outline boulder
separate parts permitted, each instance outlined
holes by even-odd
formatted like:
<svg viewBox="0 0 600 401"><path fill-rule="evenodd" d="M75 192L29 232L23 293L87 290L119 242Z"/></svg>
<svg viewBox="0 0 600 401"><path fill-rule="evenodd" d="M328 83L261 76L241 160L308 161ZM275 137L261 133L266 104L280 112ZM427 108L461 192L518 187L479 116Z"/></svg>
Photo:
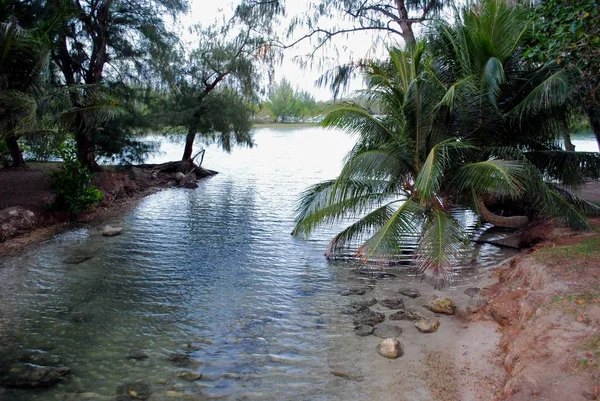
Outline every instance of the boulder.
<svg viewBox="0 0 600 401"><path fill-rule="evenodd" d="M0 211L0 242L4 241L22 232L32 228L38 223L38 218L35 213L19 206L15 206L4 209Z"/></svg>
<svg viewBox="0 0 600 401"><path fill-rule="evenodd" d="M177 172L175 175L175 180L179 182L184 180L186 177L184 173L182 172Z"/></svg>
<svg viewBox="0 0 600 401"><path fill-rule="evenodd" d="M377 346L377 352L382 356L391 359L395 359L403 355L404 351L402 346L398 340L394 338L387 338L380 342Z"/></svg>
<svg viewBox="0 0 600 401"><path fill-rule="evenodd" d="M396 298L398 299L388 299L380 301L379 302L381 305L387 308L392 309L404 309L405 307L404 302L402 299Z"/></svg>
<svg viewBox="0 0 600 401"><path fill-rule="evenodd" d="M384 321L385 320L385 316L383 313L371 311L372 310L367 310L356 315L353 321L355 326L359 326L364 325L374 326Z"/></svg>
<svg viewBox="0 0 600 401"><path fill-rule="evenodd" d="M402 332L401 328L393 325L385 324L380 324L374 327L373 334L376 336L382 338L395 338L399 336Z"/></svg>
<svg viewBox="0 0 600 401"><path fill-rule="evenodd" d="M355 333L356 335L361 337L368 336L372 334L373 334L374 329L372 326L366 325L360 325L355 328Z"/></svg>
<svg viewBox="0 0 600 401"><path fill-rule="evenodd" d="M121 234L123 232L123 228L121 227L113 227L109 225L107 225L103 228L102 233L102 235L108 237L116 236Z"/></svg>
<svg viewBox="0 0 600 401"><path fill-rule="evenodd" d="M152 388L150 383L142 381L137 382L122 384L117 390L117 396L114 401L148 400L152 394Z"/></svg>
<svg viewBox="0 0 600 401"><path fill-rule="evenodd" d="M418 290L414 289L406 288L404 288L399 290L399 293L408 297L412 298L416 298L420 297L420 293Z"/></svg>
<svg viewBox="0 0 600 401"><path fill-rule="evenodd" d="M436 313L451 315L455 314L456 310L456 305L452 299L446 298L437 298L432 300L429 304L423 306L433 312Z"/></svg>
<svg viewBox="0 0 600 401"><path fill-rule="evenodd" d="M191 358L189 354L187 353L179 352L171 355L167 358L169 361L178 364L187 364L191 362Z"/></svg>
<svg viewBox="0 0 600 401"><path fill-rule="evenodd" d="M440 325L440 323L438 319L423 319L416 322L415 326L420 332L425 333L431 333L436 332Z"/></svg>
<svg viewBox="0 0 600 401"><path fill-rule="evenodd" d="M391 320L404 320L415 321L425 318L416 311L412 309L405 309L397 312L389 316L390 321Z"/></svg>
<svg viewBox="0 0 600 401"><path fill-rule="evenodd" d="M57 367L43 366L27 363L18 363L9 366L8 370L3 377L0 378L0 385L11 388L20 388L25 389L44 388L53 386L57 384L61 381L70 373L70 369L66 367Z"/></svg>

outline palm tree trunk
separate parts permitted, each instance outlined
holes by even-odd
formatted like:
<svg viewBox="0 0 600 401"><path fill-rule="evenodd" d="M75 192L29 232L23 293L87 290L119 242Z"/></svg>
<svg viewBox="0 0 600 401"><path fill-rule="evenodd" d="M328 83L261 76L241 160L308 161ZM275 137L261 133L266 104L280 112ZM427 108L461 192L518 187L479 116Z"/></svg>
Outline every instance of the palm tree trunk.
<svg viewBox="0 0 600 401"><path fill-rule="evenodd" d="M521 228L525 227L529 224L529 220L527 216L512 216L510 217L500 216L493 213L488 209L482 199L478 197L478 206L482 216L484 220L498 227L513 228Z"/></svg>
<svg viewBox="0 0 600 401"><path fill-rule="evenodd" d="M18 136L8 136L5 141L10 153L13 162L11 166L16 168L25 166L23 155L18 143Z"/></svg>
<svg viewBox="0 0 600 401"><path fill-rule="evenodd" d="M600 150L600 110L593 105L586 108L586 113L588 116L590 124L596 138L597 143Z"/></svg>

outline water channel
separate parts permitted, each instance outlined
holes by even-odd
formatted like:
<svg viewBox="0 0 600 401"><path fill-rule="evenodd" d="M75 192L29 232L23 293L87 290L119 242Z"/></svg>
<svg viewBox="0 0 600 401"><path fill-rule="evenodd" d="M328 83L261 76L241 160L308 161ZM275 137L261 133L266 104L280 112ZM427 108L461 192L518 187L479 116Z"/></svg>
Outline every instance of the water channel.
<svg viewBox="0 0 600 401"><path fill-rule="evenodd" d="M309 240L292 238L293 209L301 191L311 184L335 176L354 139L343 133L315 128L263 129L255 130L255 149L236 149L228 155L209 145L203 166L219 171L217 176L201 181L197 190L168 189L146 197L113 221L125 228L123 235L111 238L101 237L98 227L87 226L67 231L16 256L0 258L0 356L8 358L18 354L40 355L58 360L73 371L68 381L46 390L0 390L0 401L112 399L120 385L137 381L149 382L154 390L150 400L204 399L220 397L235 400L360 400L364 384L356 384L331 374L332 367L353 360L345 344L355 340L351 318L343 312L350 301L338 294L346 287L374 280L372 276L360 275L346 263L328 263L322 255L334 230L322 230ZM497 248L485 244L473 261L482 272L507 255ZM181 144L165 142L153 162L177 159ZM199 380L190 381L180 378L182 370L203 374ZM132 352L141 351L149 357L141 360L127 358ZM182 352L191 358L184 363L169 360ZM65 262L79 258L88 259L78 264Z"/></svg>

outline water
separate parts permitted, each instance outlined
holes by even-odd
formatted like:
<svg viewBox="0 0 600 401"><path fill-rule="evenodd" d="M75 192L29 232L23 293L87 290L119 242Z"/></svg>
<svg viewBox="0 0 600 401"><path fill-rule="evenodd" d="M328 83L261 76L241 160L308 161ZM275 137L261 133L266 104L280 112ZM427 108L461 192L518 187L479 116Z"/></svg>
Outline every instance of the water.
<svg viewBox="0 0 600 401"><path fill-rule="evenodd" d="M235 400L360 399L369 384L349 381L331 375L331 368L343 362L352 365L353 355L348 346L355 338L350 317L341 313L350 302L337 294L349 286L373 281L372 277L359 275L346 264L327 263L323 255L334 229L323 230L309 240L292 238L293 208L301 191L311 184L335 176L354 139L342 133L314 128L298 129L257 129L255 149L237 149L229 156L210 145L203 166L222 172L217 176L201 181L198 190L168 189L147 197L116 220L126 228L121 237L103 238L96 227L76 228L28 250L18 256L0 259L0 356L7 358L35 351L56 359L73 370L71 378L63 384L47 390L0 390L0 400L47 400L112 399L121 384L143 379L155 389L151 400L204 399L221 396ZM472 257L482 272L507 254L486 244ZM181 144L164 143L164 153L151 162L177 159L181 150ZM201 379L190 383L177 377L185 369L203 374ZM184 352L192 359L186 366L168 361L169 356ZM131 352L144 349L149 358L139 361L126 358ZM93 257L79 264L68 264L63 261L78 256Z"/></svg>

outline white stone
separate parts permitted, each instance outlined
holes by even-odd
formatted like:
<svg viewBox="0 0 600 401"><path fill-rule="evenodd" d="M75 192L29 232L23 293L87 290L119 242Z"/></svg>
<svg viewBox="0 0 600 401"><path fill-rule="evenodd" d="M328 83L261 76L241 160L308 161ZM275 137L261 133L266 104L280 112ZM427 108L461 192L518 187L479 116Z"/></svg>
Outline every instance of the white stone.
<svg viewBox="0 0 600 401"><path fill-rule="evenodd" d="M401 344L397 339L391 338L387 338L380 342L377 346L377 352L382 356L391 359L395 359L403 355L403 348Z"/></svg>

